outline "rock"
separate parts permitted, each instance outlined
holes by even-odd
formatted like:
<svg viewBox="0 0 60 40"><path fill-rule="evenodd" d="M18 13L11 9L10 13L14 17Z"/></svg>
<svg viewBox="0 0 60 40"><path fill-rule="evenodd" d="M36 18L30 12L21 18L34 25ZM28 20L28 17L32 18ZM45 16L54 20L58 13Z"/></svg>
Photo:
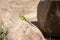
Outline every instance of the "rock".
<svg viewBox="0 0 60 40"><path fill-rule="evenodd" d="M44 37L43 34L41 32L36 26L33 26L28 23L26 21L22 20L19 18L19 15L11 13L11 14L8 14L8 15L7 14L1 14L1 17L0 18L1 20L0 21L1 23L0 24L3 24L0 27L3 27L6 31L9 31L7 32L7 36L4 38L4 40L45 40L45 38ZM4 15L4 16L3 16ZM7 15L7 16L6 16Z"/></svg>
<svg viewBox="0 0 60 40"><path fill-rule="evenodd" d="M37 16L40 27L39 28L45 33L49 35L51 35L55 37L60 37L60 31L59 33L60 27L60 11L59 13L60 9L60 5L59 7L60 3L60 1L41 1L38 6L38 10L37 8L38 12L37 10ZM42 10L41 11L41 9L42 9Z"/></svg>
<svg viewBox="0 0 60 40"><path fill-rule="evenodd" d="M40 30L39 32L39 30L36 26L32 26L28 23L22 20L19 20L14 23L16 24L11 25L13 26L9 28L8 33L5 39L3 40L45 40L45 39L42 34Z"/></svg>
<svg viewBox="0 0 60 40"><path fill-rule="evenodd" d="M8 16L8 13L12 13L16 14L16 13L21 15L28 14L29 15L30 14L34 14L34 15L37 14L37 8L38 2L41 0L23 0L25 1L19 0L0 0L0 13L4 13L3 14L5 13L6 15L6 12ZM29 18L32 18L28 16L29 20L32 20ZM1 16L1 15L0 14L0 16ZM36 15L36 16L37 16L38 15Z"/></svg>
<svg viewBox="0 0 60 40"><path fill-rule="evenodd" d="M1 23L0 22L1 26L0 27L2 27L7 31L8 31L6 38L3 40L45 40L45 38L44 38L42 33L41 32L36 26L32 26L28 23L23 20L20 19L18 14L9 13L8 15L6 14L1 14L0 20L1 19L0 21ZM3 15L4 15L4 16L3 17Z"/></svg>
<svg viewBox="0 0 60 40"><path fill-rule="evenodd" d="M23 0L25 1L19 0L1 0L0 3L0 10L5 11L3 12L2 13L6 12L4 13L9 13L9 12L12 13L10 12L16 13L14 12L21 14L30 14L31 13L36 14L37 10L37 8L38 2L41 0ZM7 12L7 11L8 11L8 12Z"/></svg>
<svg viewBox="0 0 60 40"><path fill-rule="evenodd" d="M22 0L0 0L0 27L4 28L6 31L8 31L6 37L4 38L4 40L45 40L45 39L42 33L41 32L36 26L31 26L29 23L26 22L26 21L22 20L19 18L19 15L21 15L22 13L25 13L25 14L27 13L29 15L28 13L30 13L31 12L32 13L32 10L31 11L28 10L28 7L29 9L34 9L35 11L34 12L36 12L35 7L34 6L32 6L32 3L34 5L35 3L32 2L32 1L31 2L27 0L26 1L22 1ZM32 8L30 8L32 6ZM27 10L25 8L27 8ZM29 5L27 6L27 5ZM35 2L36 2L36 1ZM26 3L26 4L25 4ZM31 4L31 5L30 4ZM26 12L26 13L25 12Z"/></svg>
<svg viewBox="0 0 60 40"><path fill-rule="evenodd" d="M26 16L29 18L29 20L32 20L32 19L35 20L36 17L36 12L37 10L36 9L37 9L37 4L38 4L39 0L38 1L37 0L24 0L23 2L22 0L0 0L0 17L1 17L1 19L4 19L2 20L4 22L4 26L7 26L5 28L7 27L8 30L9 26L12 26L10 24L14 24L16 20L16 18L18 18L19 17L19 15L24 15L27 14ZM33 17L33 15L32 16L30 14L34 14L35 16ZM29 15L28 17L27 15ZM31 17L33 17L33 18L31 18ZM13 19L13 18L15 18ZM9 23L7 24L7 23ZM29 10L28 9L29 9ZM15 16L16 16L16 17ZM30 16L31 16L31 17ZM35 17L35 18L34 17ZM11 19L10 18L11 18ZM13 22L13 23L12 23Z"/></svg>

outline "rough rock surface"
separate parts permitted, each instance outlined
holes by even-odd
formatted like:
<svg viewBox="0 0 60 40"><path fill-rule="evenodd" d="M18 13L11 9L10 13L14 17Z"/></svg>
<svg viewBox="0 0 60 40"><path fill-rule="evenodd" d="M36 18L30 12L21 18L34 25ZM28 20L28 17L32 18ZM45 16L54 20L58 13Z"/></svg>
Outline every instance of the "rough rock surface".
<svg viewBox="0 0 60 40"><path fill-rule="evenodd" d="M3 40L45 40L41 32L42 31L38 31L40 30L35 26L32 26L28 23L22 20L18 20L14 25L13 24L11 28L9 28L8 33L5 39Z"/></svg>
<svg viewBox="0 0 60 40"><path fill-rule="evenodd" d="M11 13L17 14L16 13L21 15L28 14L28 15L31 14L35 14L36 17L37 9L38 2L41 0L23 0L25 1L21 0L0 0L0 13L6 13L4 14L8 13L6 14ZM29 15L28 17L30 18Z"/></svg>
<svg viewBox="0 0 60 40"><path fill-rule="evenodd" d="M23 0L0 0L0 27L2 27L9 32L8 33L4 40L45 40L45 39L42 34L41 31L39 31L39 29L36 27L35 26L33 27L33 26L31 26L30 24L27 23L28 23L22 20L19 18L19 15L26 13L25 14L29 14L35 12L36 13L35 6L31 6L35 4L33 1L35 1L36 2L37 0L25 0L24 2ZM35 11L32 11L34 9ZM29 5L27 6L27 5ZM31 9L29 10L29 9ZM32 8L31 7L32 7ZM30 11L31 10L31 11Z"/></svg>
<svg viewBox="0 0 60 40"><path fill-rule="evenodd" d="M6 30L8 31L8 33L5 39L3 40L45 40L45 39L42 34L40 30L39 32L39 30L36 26L32 26L28 23L23 20L21 20L17 14L12 15L14 14L13 13L9 14L8 15L6 14L1 14L0 20L1 26L2 27ZM4 16L3 17L3 15L4 15ZM7 15L7 16L6 17L6 15ZM13 17L12 18L12 16L13 16Z"/></svg>
<svg viewBox="0 0 60 40"><path fill-rule="evenodd" d="M23 0L25 1L19 0L0 0L0 15L1 19L4 19L2 21L4 22L4 26L9 27L10 26L15 23L15 21L17 21L16 17L17 18L20 16L18 15L22 15L26 14L26 15L30 20L34 19L34 21L36 17L36 10L37 12L36 8L37 10L37 5L39 0ZM10 20L10 18L11 18L11 19ZM34 18L34 17L35 17L35 18ZM11 25L10 25L10 24L11 24Z"/></svg>

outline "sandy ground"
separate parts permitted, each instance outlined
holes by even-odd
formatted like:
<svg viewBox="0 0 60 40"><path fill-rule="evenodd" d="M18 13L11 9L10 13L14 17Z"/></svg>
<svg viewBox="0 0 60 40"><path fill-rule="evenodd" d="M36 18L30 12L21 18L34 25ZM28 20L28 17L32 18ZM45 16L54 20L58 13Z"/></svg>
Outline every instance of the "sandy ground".
<svg viewBox="0 0 60 40"><path fill-rule="evenodd" d="M10 13L21 15L26 15L29 19L30 20L32 21L35 20L37 19L35 18L37 15L36 16L37 12L37 7L40 0L23 0L25 1L19 0L0 0L0 14L3 13L7 14L8 15Z"/></svg>

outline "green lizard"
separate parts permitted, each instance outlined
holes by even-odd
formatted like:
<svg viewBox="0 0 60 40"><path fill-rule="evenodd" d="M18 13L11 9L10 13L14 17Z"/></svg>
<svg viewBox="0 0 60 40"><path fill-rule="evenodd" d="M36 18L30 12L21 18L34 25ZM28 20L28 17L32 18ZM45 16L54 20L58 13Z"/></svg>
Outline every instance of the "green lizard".
<svg viewBox="0 0 60 40"><path fill-rule="evenodd" d="M31 25L33 24L24 16L19 16L20 18L21 19L27 22Z"/></svg>

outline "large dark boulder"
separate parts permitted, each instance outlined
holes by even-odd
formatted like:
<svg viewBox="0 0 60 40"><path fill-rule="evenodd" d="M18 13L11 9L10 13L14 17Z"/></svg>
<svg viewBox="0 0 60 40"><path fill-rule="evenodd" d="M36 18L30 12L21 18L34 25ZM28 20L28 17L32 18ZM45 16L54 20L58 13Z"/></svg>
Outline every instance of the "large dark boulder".
<svg viewBox="0 0 60 40"><path fill-rule="evenodd" d="M39 5L38 3L37 14L38 22L40 27L39 28L45 33L49 36L50 35L57 37L60 37L60 1L40 1Z"/></svg>

